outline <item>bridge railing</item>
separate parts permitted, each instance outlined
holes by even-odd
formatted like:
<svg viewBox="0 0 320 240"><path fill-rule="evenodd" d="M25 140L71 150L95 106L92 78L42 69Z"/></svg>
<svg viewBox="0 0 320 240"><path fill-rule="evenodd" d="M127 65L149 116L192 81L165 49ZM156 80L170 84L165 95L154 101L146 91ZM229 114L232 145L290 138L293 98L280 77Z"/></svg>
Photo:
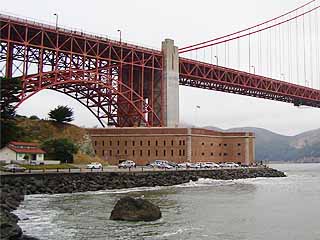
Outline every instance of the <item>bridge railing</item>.
<svg viewBox="0 0 320 240"><path fill-rule="evenodd" d="M22 16L19 16L11 13L7 13L2 11L0 13L0 18L11 20L17 22L24 23L56 31L63 33L74 34L89 38L94 39L110 42L120 45L126 46L137 49L149 51L154 52L159 52L160 48L148 46L144 45L146 44L135 43L127 40L123 41L123 39L121 42L107 35L105 35L89 32L82 29L60 25L59 23L58 28L50 23L51 22L41 21L41 22L36 19L31 18Z"/></svg>

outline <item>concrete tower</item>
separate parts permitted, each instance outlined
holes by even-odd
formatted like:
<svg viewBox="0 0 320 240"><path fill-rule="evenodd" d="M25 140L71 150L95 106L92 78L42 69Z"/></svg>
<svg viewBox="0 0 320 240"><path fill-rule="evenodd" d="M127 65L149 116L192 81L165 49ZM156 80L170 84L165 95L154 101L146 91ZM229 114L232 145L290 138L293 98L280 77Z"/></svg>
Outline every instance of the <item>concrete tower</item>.
<svg viewBox="0 0 320 240"><path fill-rule="evenodd" d="M178 48L174 45L174 41L170 39L166 39L162 43L162 50L164 58L163 65L164 63L163 70L163 76L164 86L163 91L164 97L163 95L164 113L164 125L167 127L177 127L179 124L179 63Z"/></svg>

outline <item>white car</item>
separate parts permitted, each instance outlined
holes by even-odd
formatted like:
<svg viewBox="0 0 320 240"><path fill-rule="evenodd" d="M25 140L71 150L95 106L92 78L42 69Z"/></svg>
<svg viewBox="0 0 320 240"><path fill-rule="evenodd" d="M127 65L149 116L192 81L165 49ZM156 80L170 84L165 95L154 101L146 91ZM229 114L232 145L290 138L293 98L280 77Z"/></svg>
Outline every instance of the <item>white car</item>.
<svg viewBox="0 0 320 240"><path fill-rule="evenodd" d="M164 163L163 163L157 167L160 167L158 168L167 169L174 169L174 167L168 164Z"/></svg>
<svg viewBox="0 0 320 240"><path fill-rule="evenodd" d="M102 169L102 164L98 162L93 162L87 165L87 169Z"/></svg>
<svg viewBox="0 0 320 240"><path fill-rule="evenodd" d="M130 160L128 160L121 162L118 166L118 168L129 168L136 167L136 163L134 161Z"/></svg>
<svg viewBox="0 0 320 240"><path fill-rule="evenodd" d="M190 168L197 169L201 168L201 164L199 163L190 163L188 167Z"/></svg>
<svg viewBox="0 0 320 240"><path fill-rule="evenodd" d="M5 171L12 172L23 172L27 169L23 167L16 164L10 164L8 165L3 166L3 170Z"/></svg>
<svg viewBox="0 0 320 240"><path fill-rule="evenodd" d="M239 165L233 162L227 162L220 164L220 167L227 167L228 168L239 167Z"/></svg>
<svg viewBox="0 0 320 240"><path fill-rule="evenodd" d="M211 162L202 162L201 164L201 168L219 168L220 166L218 164Z"/></svg>
<svg viewBox="0 0 320 240"><path fill-rule="evenodd" d="M154 162L150 164L152 167L164 168L164 165L169 165L168 162L169 161L163 160L155 160Z"/></svg>
<svg viewBox="0 0 320 240"><path fill-rule="evenodd" d="M183 162L185 163L180 163L178 164L178 168L187 168L191 165L190 164L189 162Z"/></svg>

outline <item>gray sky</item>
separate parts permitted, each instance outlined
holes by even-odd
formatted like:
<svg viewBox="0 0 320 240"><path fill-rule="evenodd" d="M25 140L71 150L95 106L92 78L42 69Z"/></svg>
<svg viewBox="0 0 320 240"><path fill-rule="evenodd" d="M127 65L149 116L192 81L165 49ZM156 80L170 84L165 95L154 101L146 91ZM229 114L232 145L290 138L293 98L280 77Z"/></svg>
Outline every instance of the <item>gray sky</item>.
<svg viewBox="0 0 320 240"><path fill-rule="evenodd" d="M173 1L163 0L159 1L141 0L123 1L125 0L109 1L93 0L89 1L75 0L64 1L60 0L51 1L43 0L1 1L1 11L50 23L54 25L55 19L54 13L59 13L59 24L73 28L77 28L89 32L107 35L118 40L117 29L122 29L122 38L135 44L160 48L162 39L173 38L177 46L185 46L205 40L211 39L255 24L281 14L303 4L307 0L270 0L266 1L252 0L223 0ZM181 122L201 126L214 126L224 128L241 127L248 126L265 128L283 134L292 135L320 127L320 109L304 108L298 108L288 104L248 97L192 88L180 87L180 114ZM23 103L18 110L18 114L46 117L48 111L58 105L67 105L73 108L75 112L75 124L89 126L98 125L98 121L91 115L89 111L74 100L56 92L44 90ZM196 110L195 105L199 105L202 107Z"/></svg>

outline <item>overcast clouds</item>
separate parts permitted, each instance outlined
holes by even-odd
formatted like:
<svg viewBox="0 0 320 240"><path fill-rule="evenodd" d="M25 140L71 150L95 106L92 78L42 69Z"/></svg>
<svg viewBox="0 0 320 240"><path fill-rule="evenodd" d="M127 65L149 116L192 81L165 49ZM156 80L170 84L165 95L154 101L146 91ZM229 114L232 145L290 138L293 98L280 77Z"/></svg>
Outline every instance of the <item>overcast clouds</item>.
<svg viewBox="0 0 320 240"><path fill-rule="evenodd" d="M94 0L88 1L68 1L25 0L21 1L1 1L1 11L13 13L22 16L29 17L54 24L55 18L53 14L58 12L60 24L117 38L117 29L121 29L123 38L138 44L160 48L161 41L166 38L173 38L177 46L185 46L238 30L278 15L305 3L305 0L270 0L266 1L256 0L230 0L218 1L214 0L182 1L163 0L161 1L139 0L123 1L125 0L109 1ZM240 127L249 126L266 128L279 133L291 135L320 127L320 109L304 108L296 108L289 104L217 92L184 87L180 87L180 112L181 122L203 126L209 125L224 128ZM98 125L98 121L83 107L74 100L63 95L52 91L43 91L34 96L21 105L18 114L31 115L35 114L41 117L45 117L49 110L58 105L69 105L75 110L76 124L90 126ZM200 109L196 110L195 105L201 105Z"/></svg>

